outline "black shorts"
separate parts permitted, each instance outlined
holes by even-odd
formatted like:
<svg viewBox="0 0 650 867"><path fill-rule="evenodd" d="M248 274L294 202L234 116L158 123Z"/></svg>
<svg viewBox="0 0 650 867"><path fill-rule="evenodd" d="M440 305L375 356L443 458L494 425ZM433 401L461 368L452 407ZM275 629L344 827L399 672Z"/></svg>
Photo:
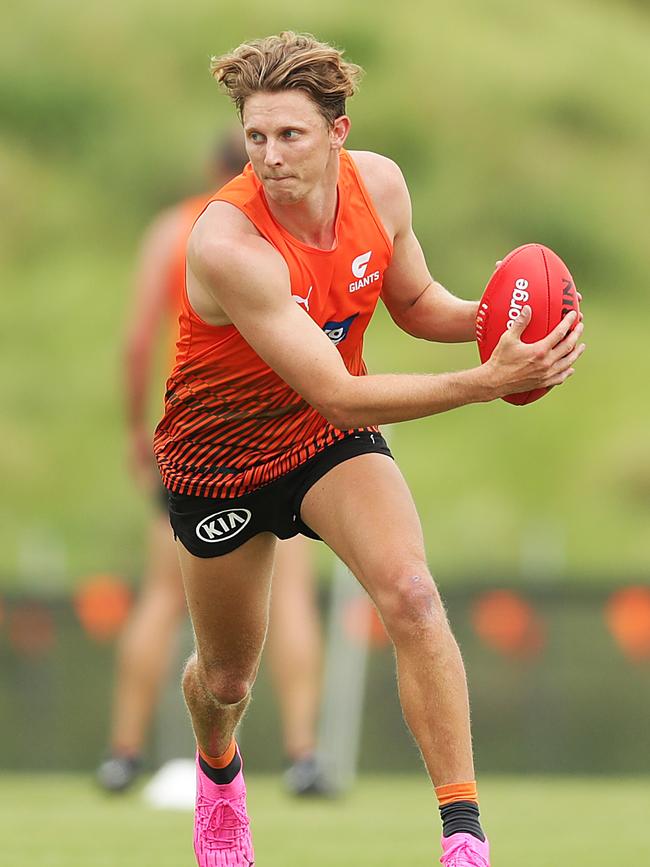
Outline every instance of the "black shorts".
<svg viewBox="0 0 650 867"><path fill-rule="evenodd" d="M301 519L300 510L303 498L312 485L338 464L361 454L378 453L393 457L384 439L379 433L363 432L348 436L323 450L300 466L272 482L248 494L233 498L216 498L184 495L168 491L168 505L171 525L175 536L192 555L203 558L221 556L236 549L258 533L271 532L282 540L301 534L314 539L320 539Z"/></svg>

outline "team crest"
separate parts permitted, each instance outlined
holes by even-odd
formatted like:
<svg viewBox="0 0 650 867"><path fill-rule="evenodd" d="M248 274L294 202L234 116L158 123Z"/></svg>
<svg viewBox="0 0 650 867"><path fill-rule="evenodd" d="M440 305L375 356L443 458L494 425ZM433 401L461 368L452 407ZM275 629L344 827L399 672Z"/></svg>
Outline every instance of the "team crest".
<svg viewBox="0 0 650 867"><path fill-rule="evenodd" d="M329 321L324 325L323 329L326 334L335 346L347 338L352 323L356 318L360 314L356 313L342 321Z"/></svg>

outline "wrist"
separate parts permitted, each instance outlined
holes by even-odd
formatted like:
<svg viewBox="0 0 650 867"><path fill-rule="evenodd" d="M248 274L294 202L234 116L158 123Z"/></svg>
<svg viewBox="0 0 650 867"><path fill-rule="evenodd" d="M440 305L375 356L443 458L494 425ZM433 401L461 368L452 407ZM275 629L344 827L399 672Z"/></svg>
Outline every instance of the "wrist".
<svg viewBox="0 0 650 867"><path fill-rule="evenodd" d="M472 380L475 390L476 397L474 402L490 402L501 396L493 365L489 360L479 366L469 371L472 375Z"/></svg>
<svg viewBox="0 0 650 867"><path fill-rule="evenodd" d="M476 340L476 322L480 301L467 301L467 333L466 338L468 342Z"/></svg>

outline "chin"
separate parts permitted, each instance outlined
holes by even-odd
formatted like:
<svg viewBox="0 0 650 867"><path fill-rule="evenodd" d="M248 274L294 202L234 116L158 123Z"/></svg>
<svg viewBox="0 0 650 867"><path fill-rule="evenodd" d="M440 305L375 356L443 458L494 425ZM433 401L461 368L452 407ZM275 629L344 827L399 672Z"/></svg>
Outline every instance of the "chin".
<svg viewBox="0 0 650 867"><path fill-rule="evenodd" d="M268 197L279 204L290 204L298 202L304 197L302 193L297 190L283 189L278 189L276 185L270 185L271 188L265 186L265 191Z"/></svg>

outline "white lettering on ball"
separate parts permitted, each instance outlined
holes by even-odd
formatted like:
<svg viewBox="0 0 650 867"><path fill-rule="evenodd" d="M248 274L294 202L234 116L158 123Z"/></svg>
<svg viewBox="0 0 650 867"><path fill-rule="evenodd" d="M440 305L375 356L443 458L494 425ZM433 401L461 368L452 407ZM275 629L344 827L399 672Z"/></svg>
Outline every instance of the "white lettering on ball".
<svg viewBox="0 0 650 867"><path fill-rule="evenodd" d="M529 284L525 278L518 278L515 282L515 287L513 290L510 302L510 307L508 313L508 321L506 325L508 329L512 328L516 319L521 311L523 306L529 299L529 294L527 291Z"/></svg>

